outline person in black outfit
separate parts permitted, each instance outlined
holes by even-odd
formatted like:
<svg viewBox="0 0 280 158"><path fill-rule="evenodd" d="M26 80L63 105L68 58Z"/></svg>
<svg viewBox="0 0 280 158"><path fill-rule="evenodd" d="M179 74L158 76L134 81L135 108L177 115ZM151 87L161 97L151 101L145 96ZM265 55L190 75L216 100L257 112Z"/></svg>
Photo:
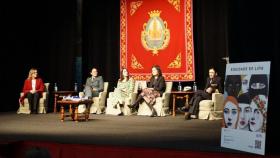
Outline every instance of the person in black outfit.
<svg viewBox="0 0 280 158"><path fill-rule="evenodd" d="M129 105L130 108L134 108L143 100L145 101L151 110L152 112L152 116L156 115L155 114L155 111L153 107L156 101L156 98L162 96L163 92L164 93L166 86L165 80L163 76L160 68L158 65L154 65L152 68L152 77L150 78L150 82L148 83L148 87L142 90L135 102L131 105Z"/></svg>
<svg viewBox="0 0 280 158"><path fill-rule="evenodd" d="M198 115L199 106L199 102L203 100L210 99L212 98L212 93L213 93L217 90L220 92L222 92L221 82L221 78L218 76L216 71L213 67L209 69L209 76L207 79L206 85L204 90L197 90L194 95L191 99L189 103L190 107L188 111L188 112L185 113L185 117L186 121L188 118L189 120L191 115Z"/></svg>

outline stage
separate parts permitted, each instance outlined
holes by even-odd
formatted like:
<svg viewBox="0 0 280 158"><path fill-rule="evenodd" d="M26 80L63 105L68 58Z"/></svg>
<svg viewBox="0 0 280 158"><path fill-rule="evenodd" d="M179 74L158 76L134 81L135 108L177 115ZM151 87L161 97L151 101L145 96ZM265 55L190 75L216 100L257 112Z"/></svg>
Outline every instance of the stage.
<svg viewBox="0 0 280 158"><path fill-rule="evenodd" d="M84 121L76 122L72 121L70 117L66 118L64 122L61 122L59 113L37 114L30 115L22 114L18 114L14 113L1 113L0 118L0 142L32 141L33 142L49 142L61 144L73 144L116 147L152 149L169 150L174 150L183 152L188 151L216 152L221 153L235 153L248 155L242 152L237 151L220 147L220 134L221 120L215 121L200 120L196 119L190 120L185 120L183 114L179 114L175 117L171 116L161 117L148 117L132 115L133 116L124 116L98 115L90 114L89 122Z"/></svg>
<svg viewBox="0 0 280 158"><path fill-rule="evenodd" d="M61 143L75 143L84 144L107 145L125 146L134 147L169 148L168 149L192 150L215 151L228 151L228 149L220 148L220 133L221 121L191 120L184 120L183 115L160 117L148 117L132 115L133 116L125 116L97 115L91 114L89 120L89 121L74 122L68 116L63 123L60 120L60 115L55 113L31 115L11 113L1 113L0 120L0 136L1 140L22 140L45 141L51 141Z"/></svg>

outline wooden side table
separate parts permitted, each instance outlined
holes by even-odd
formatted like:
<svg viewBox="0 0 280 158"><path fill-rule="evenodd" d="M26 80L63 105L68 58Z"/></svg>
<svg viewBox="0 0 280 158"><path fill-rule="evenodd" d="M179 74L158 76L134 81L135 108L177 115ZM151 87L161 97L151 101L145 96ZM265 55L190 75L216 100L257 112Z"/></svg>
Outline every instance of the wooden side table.
<svg viewBox="0 0 280 158"><path fill-rule="evenodd" d="M78 122L78 117L79 119L78 112L78 106L81 104L86 104L86 110L84 114L85 114L85 120L88 121L89 115L89 107L93 102L93 100L91 99L88 99L84 100L77 101L69 100L60 100L56 102L60 105L60 116L62 123L64 120L65 116L65 112L64 107L65 105L69 105L69 111L70 115L75 122Z"/></svg>
<svg viewBox="0 0 280 158"><path fill-rule="evenodd" d="M172 108L173 109L172 114L174 116L176 116L176 99L184 99L185 97L185 103L186 109L189 105L188 104L188 100L190 99L190 95L191 96L195 93L192 91L172 91L171 93L173 97L173 101Z"/></svg>
<svg viewBox="0 0 280 158"><path fill-rule="evenodd" d="M53 92L54 96L54 103L53 108L54 106L53 112L56 113L57 111L57 102L59 98L60 97L64 96L73 95L79 92L73 91L55 91L57 92Z"/></svg>

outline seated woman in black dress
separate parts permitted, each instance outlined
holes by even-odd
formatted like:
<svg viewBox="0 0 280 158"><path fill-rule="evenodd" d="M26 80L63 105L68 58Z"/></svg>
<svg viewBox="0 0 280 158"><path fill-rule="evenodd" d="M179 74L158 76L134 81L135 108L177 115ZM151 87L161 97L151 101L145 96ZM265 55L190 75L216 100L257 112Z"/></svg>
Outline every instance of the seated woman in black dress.
<svg viewBox="0 0 280 158"><path fill-rule="evenodd" d="M155 105L156 98L161 96L164 92L166 87L165 80L162 74L160 67L158 65L154 65L152 68L152 77L150 78L150 82L148 83L148 87L142 90L137 99L130 107L136 107L139 103L140 101L144 100L152 111L152 116L154 115L155 111L153 107L154 103Z"/></svg>

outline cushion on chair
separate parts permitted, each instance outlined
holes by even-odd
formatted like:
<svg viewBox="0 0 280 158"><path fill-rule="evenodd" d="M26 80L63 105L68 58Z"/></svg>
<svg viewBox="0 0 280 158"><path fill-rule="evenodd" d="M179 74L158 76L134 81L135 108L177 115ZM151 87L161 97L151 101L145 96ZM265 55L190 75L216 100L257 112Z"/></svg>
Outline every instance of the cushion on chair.
<svg viewBox="0 0 280 158"><path fill-rule="evenodd" d="M199 111L203 111L208 110L209 111L213 110L214 102L211 100L202 100L201 102L200 100L199 107Z"/></svg>
<svg viewBox="0 0 280 158"><path fill-rule="evenodd" d="M199 104L199 109L198 118L200 119L211 120L215 120L222 119L223 109L223 94L221 93L213 93L212 96L212 100L202 100Z"/></svg>

